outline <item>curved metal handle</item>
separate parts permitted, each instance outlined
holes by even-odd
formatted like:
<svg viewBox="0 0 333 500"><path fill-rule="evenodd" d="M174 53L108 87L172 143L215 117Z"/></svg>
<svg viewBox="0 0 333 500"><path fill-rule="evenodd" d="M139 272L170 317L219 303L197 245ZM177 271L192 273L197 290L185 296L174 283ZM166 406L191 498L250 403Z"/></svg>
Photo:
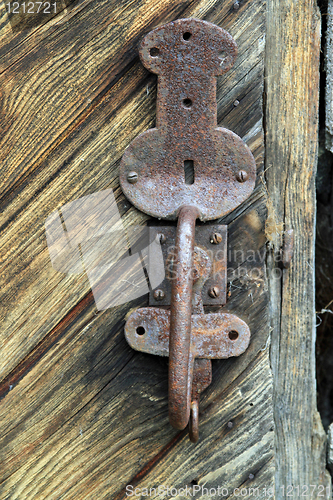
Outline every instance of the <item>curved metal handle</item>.
<svg viewBox="0 0 333 500"><path fill-rule="evenodd" d="M196 219L200 216L197 207L185 206L179 210L176 240L176 255L174 263L174 276L172 281L170 330L169 345L169 420L174 427L181 430L185 428L189 421L191 402L191 394L194 358L191 354L191 318L192 312L193 262L195 227Z"/></svg>
<svg viewBox="0 0 333 500"><path fill-rule="evenodd" d="M217 219L230 212L248 198L254 189L256 177L256 162L249 148L240 137L228 130L217 126L216 76L225 73L232 65L237 53L237 46L231 35L219 27L205 21L191 18L177 20L156 28L145 36L141 43L140 57L147 68L158 74L158 89L156 127L141 134L126 149L120 165L120 184L125 195L137 208L150 215L170 220L178 219L176 242L176 254L174 263L175 277L171 281L171 299L170 324L161 325L161 320L167 318L169 312L162 309L157 313L152 313L147 310L139 317L146 326L136 325L143 332L141 340L135 337L136 348L169 356L169 422L180 431L189 423L192 402L191 437L195 442L198 438L198 407L199 393L209 385L211 378L211 362L201 363L196 359L196 341L206 333L211 345L212 316L204 320L196 337L194 316L205 316L202 303L203 287L209 257L203 255L197 269L196 285L193 274L194 248L195 223L197 218L205 221ZM232 339L226 340L226 325L221 329L214 323L215 353L226 354L223 350ZM220 276L224 299L219 302L225 304L226 264L226 259L221 263L212 266L212 274ZM194 178L186 179L185 161L192 162ZM213 302L219 291L214 278L209 280L214 284L210 295ZM212 351L206 349L204 355L212 358ZM226 357L236 354L232 346ZM149 317L154 323L154 331L148 322ZM164 295L163 304L167 306L168 302ZM190 336L193 321L193 340ZM167 255L167 261L171 262L172 256ZM152 339L156 339L154 345L149 344ZM222 340L223 349L219 349ZM134 331L134 335L142 335Z"/></svg>

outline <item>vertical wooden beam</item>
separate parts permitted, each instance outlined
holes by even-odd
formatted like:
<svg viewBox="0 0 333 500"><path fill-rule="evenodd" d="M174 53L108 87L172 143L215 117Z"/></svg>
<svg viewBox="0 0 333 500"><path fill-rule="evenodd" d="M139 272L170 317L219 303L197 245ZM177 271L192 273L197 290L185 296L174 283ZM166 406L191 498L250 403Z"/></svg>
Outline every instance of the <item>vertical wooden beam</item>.
<svg viewBox="0 0 333 500"><path fill-rule="evenodd" d="M315 349L314 252L316 202L315 197L315 180L317 156L319 85L320 19L316 2L312 0L268 0L266 64L266 174L269 210L266 231L270 244L268 267L272 313L272 330L271 359L274 381L274 405L276 432L276 499L286 497L286 488L291 485L295 497L295 487L305 485L317 485L312 498L316 498L321 490L320 485L328 486L330 482L326 471L325 448L326 439L316 407ZM293 228L295 237L294 254L290 268L281 270L278 260L284 231Z"/></svg>
<svg viewBox="0 0 333 500"><path fill-rule="evenodd" d="M329 151L333 152L333 0L328 0L327 13L327 20L326 43L326 58L325 62L326 70L326 78L325 99L326 107L325 111L326 117L326 147Z"/></svg>

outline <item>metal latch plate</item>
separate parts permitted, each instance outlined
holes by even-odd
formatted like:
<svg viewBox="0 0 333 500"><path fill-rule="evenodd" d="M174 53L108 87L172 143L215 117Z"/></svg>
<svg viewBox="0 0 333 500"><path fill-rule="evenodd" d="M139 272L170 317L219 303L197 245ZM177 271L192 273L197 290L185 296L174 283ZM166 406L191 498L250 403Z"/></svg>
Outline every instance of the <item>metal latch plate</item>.
<svg viewBox="0 0 333 500"><path fill-rule="evenodd" d="M247 348L250 340L250 330L246 323L236 316L228 313L213 313L209 314L192 315L191 322L191 353L195 358L216 359L224 359L242 354ZM135 350L161 356L169 356L170 311L156 308L141 308L132 313L125 326L125 335L128 343Z"/></svg>
<svg viewBox="0 0 333 500"><path fill-rule="evenodd" d="M210 225L195 226L195 246L204 250L208 255L212 264L210 276L204 284L202 290L202 299L203 305L217 306L226 304L227 262L227 226L223 225L214 224ZM171 304L172 264L172 258L175 254L176 250L175 244L176 234L176 227L170 226L149 226L149 241L155 241L157 237L161 243L161 247L165 269L165 278L158 286L149 293L149 306L167 306ZM155 257L152 253L149 257L149 264L148 275L153 274L156 264ZM210 295L217 295L213 297Z"/></svg>

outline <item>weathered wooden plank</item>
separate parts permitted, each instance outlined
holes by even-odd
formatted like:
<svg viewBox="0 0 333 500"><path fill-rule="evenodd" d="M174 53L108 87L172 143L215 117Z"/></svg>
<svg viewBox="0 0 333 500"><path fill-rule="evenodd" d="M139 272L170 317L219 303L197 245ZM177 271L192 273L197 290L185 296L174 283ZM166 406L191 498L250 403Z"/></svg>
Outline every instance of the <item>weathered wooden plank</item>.
<svg viewBox="0 0 333 500"><path fill-rule="evenodd" d="M202 437L199 444L195 447L187 441L185 436L176 442L173 448L141 478L128 483L127 488L117 496L117 500L127 498L126 493L131 492L130 485L141 490L164 486L166 492L161 498L167 498L166 488L179 490L187 486L191 491L194 484L207 490L198 490L208 499L210 490L212 498L218 498L218 487L225 487L224 498L235 498L240 495L240 489L244 487L243 495L249 497L266 498L264 488L274 488L273 443L273 432L270 393L271 395L271 383L268 351L258 356L251 370L243 372L232 385L219 395L215 394L215 400L203 414L201 421L201 431ZM249 488L258 489L254 496L248 493ZM253 376L258 382L257 386L253 386ZM182 498L181 493L174 498Z"/></svg>
<svg viewBox="0 0 333 500"><path fill-rule="evenodd" d="M266 76L267 105L266 110L266 175L271 207L271 225L270 230L271 248L269 265L271 272L278 271L277 258L283 235L282 229L292 228L295 233L294 255L290 268L278 273L271 273L270 286L272 309L272 364L275 391L274 402L277 450L276 498L283 498L283 489L288 486L329 484L325 469L325 439L321 425L317 423L315 365L314 264L315 208L315 178L317 147L320 29L318 9L315 2L301 2L270 0L268 4ZM315 497L321 490L315 489Z"/></svg>
<svg viewBox="0 0 333 500"><path fill-rule="evenodd" d="M167 441L176 431L170 431L167 419L167 406L162 391L166 394L166 376L161 386L162 374L155 373L158 384L152 386L150 371L139 359L132 358L128 365L126 375L119 374L98 396L97 401L92 401L55 431L49 438L32 442L29 455L22 462L22 467L11 475L2 483L0 490L3 498L87 498L94 496L101 498L115 497L116 492L132 483L133 472L139 472L161 445L167 446ZM215 487L220 484L227 484L230 490L238 486L256 487L271 484L272 474L267 479L267 472L272 466L272 406L268 395L272 390L265 384L270 384L268 356L267 352L258 359L252 373L260 380L254 391L250 374L244 375L224 394L220 392L201 419L201 442L196 448L190 443L186 434L181 432L161 460L155 463L139 484L153 486L161 484L180 487L191 484L193 480ZM125 396L130 384L132 398L126 402ZM133 395L133 382L136 378L137 395ZM110 411L117 413L117 418L110 420ZM249 474L255 475L256 480L249 480ZM131 422L130 429L121 422ZM233 428L227 425L233 418Z"/></svg>
<svg viewBox="0 0 333 500"><path fill-rule="evenodd" d="M26 11L30 9L30 13L24 12L24 7L19 8L15 5L2 2L0 6L0 72L5 66L5 61L9 65L15 56L21 53L24 45L28 47L31 42L41 36L47 23L51 23L51 25L57 25L68 20L69 15L73 15L73 7L76 12L79 5L74 6L74 0L56 0L50 7L42 4L31 6L26 4ZM81 7L86 1L80 1ZM49 10L49 13L42 11ZM35 12L39 9L39 13ZM14 14L13 10L17 11Z"/></svg>
<svg viewBox="0 0 333 500"><path fill-rule="evenodd" d="M6 397L8 408L17 408L17 404L24 405L23 412L15 412L9 421L6 405L2 404L1 422L4 429L2 455L4 466L2 480L7 477L1 486L2 497L21 498L52 498L52 490L56 487L58 496L83 477L90 478L91 470L107 480L108 474L104 469L106 461L114 477L113 484L116 488L117 463L121 458L122 453L128 454L130 447L132 457L139 454L138 462L123 460L122 468L130 470L140 467L139 458L152 456L156 450L154 428L161 426L161 417L157 418L163 404L164 424L164 441L168 440L170 435L168 431L165 387L167 376L166 370L160 371L163 393L158 385L153 385L149 400L145 386L151 383L151 370L155 368L157 382L159 378L159 363L157 359L148 364L139 363L131 349L127 346L123 334L123 311L117 318L112 310L94 317L85 328L68 330L65 335ZM150 419L155 419L155 425L147 425L146 418L138 409L143 402ZM59 464L58 474L54 469L55 463ZM69 463L77 463L76 467L68 467Z"/></svg>
<svg viewBox="0 0 333 500"><path fill-rule="evenodd" d="M24 23L24 29L17 29L13 30L13 24L8 13L8 6L3 1L0 6L0 72L4 71L11 64L26 51L33 45L37 38L42 39L42 35L48 27L44 26L50 22L50 25L64 21L68 13L68 10L73 7L73 0L57 2L57 10L58 14L55 18L50 20L49 16L39 17L39 23L32 26L28 26ZM66 3L69 8L69 9L66 9Z"/></svg>
<svg viewBox="0 0 333 500"><path fill-rule="evenodd" d="M56 31L50 28L50 33L18 59L2 73L2 121L5 131L1 139L1 153L0 160L2 164L1 195L3 199L12 190L23 182L36 165L38 159L45 157L56 146L58 137L70 133L69 126L74 122L81 122L98 97L104 93L134 61L137 56L135 48L143 30L165 18L172 18L183 10L186 4L173 1L169 3L145 0L136 2L121 2L98 1L88 3L71 18L69 31L67 22L59 25Z"/></svg>
<svg viewBox="0 0 333 500"><path fill-rule="evenodd" d="M136 485L160 483L172 486L190 484L194 479L199 485L209 483L212 488L223 483L231 490L237 487L258 487L262 490L273 482L273 450L272 385L267 346L268 323L267 292L264 288L265 210L263 201L260 197L251 210L237 218L229 227L229 279L232 283L229 295L228 309L249 322L252 334L251 346L240 358L214 362L212 387L201 396L201 440L198 449L190 443L186 432L178 434L168 423L167 398L167 364L165 359L133 352L125 342L123 328L126 306L96 314L92 301L65 329L54 344L30 367L30 371L15 384L0 404L1 443L0 452L2 465L0 491L3 498L91 498L110 498L132 483L132 478L139 475ZM179 473L185 459L189 465ZM142 300L131 305L143 305ZM244 255L244 241L248 246Z"/></svg>
<svg viewBox="0 0 333 500"><path fill-rule="evenodd" d="M34 159L22 156L17 184L6 181L9 193L4 202L5 232L0 244L7 266L3 265L3 350L6 354L2 362L3 389L10 389L0 403L2 477L1 496L12 499L79 499L123 497L125 487L135 478L136 484L153 484L167 478L171 486L192 483L217 485L222 481L228 482L229 496L233 495L232 488L244 485L262 488L273 484L273 435L271 375L268 356L268 308L265 272L265 191L260 180L251 199L225 220L229 223L229 300L227 308L249 322L252 334L250 347L241 358L214 362L213 384L203 395L201 405L201 441L197 449L188 440L186 433L179 433L170 427L167 416L167 361L133 351L125 344L122 329L126 306L98 313L91 299L87 276L64 276L53 270L49 262L43 225L48 215L65 203L106 188L113 188L125 226L145 223L147 218L129 206L120 191L117 177L119 160L129 142L138 134L153 125L155 104L155 77L148 74L136 61L113 81L105 75L116 63L112 58L100 65L112 34L106 29L105 37L97 38L99 62L94 62L86 84L88 89L100 77L101 82L94 101L80 115L62 113L64 132L50 131L48 122L41 127L41 144ZM228 3L202 1L191 3L181 16L203 17L228 29L239 44L239 57L233 71L218 83L219 123L234 130L245 138L255 155L260 175L263 169L262 96L265 5L261 1L244 2L237 12ZM154 22L163 22L176 15L169 3ZM142 17L142 25L128 28L141 34L153 27ZM30 146L23 134L20 138L23 152ZM41 69L48 74L47 60L40 57ZM161 5L156 2L149 2L156 16ZM86 77L83 69L76 66L80 81ZM136 300L126 307L144 305L144 300ZM135 53L129 44L124 60ZM72 76L64 72L62 81L70 83ZM67 110L72 98L69 92L64 104ZM53 142L45 154L43 149L48 140ZM81 49L87 57L89 43Z"/></svg>
<svg viewBox="0 0 333 500"><path fill-rule="evenodd" d="M118 164L125 148L134 137L153 124L155 104L155 80L137 62L105 95L86 117L79 126L74 128L41 163L34 163L32 173L25 182L20 181L18 191L14 189L15 203L6 198L3 216L8 222L0 243L2 259L2 345L6 354L1 361L1 378L5 377L75 305L80 300L89 292L90 286L85 275L71 277L58 274L50 265L44 232L44 223L48 215L62 205L79 197L110 187L114 190L125 226L129 224L143 223L147 218L130 206L119 191L118 174ZM260 2L245 5L237 15L246 22L239 22L233 33L239 45L239 61L235 66L233 83L219 81L219 117L223 125L231 128L246 138L249 145L254 150L259 170L261 168L263 145L260 123L261 111L260 98L262 89L258 76L262 71L263 49L263 25L258 25L257 21L263 8ZM232 32L235 12L227 9L225 23ZM183 14L200 16L201 4ZM233 105L235 95L241 99L236 109ZM47 136L48 128L43 126L40 133ZM254 26L249 23L250 13L254 18ZM247 57L250 42L252 57ZM214 22L214 11L208 18ZM240 123L237 128L237 115ZM225 92L225 87L231 90Z"/></svg>
<svg viewBox="0 0 333 500"><path fill-rule="evenodd" d="M325 100L325 104L326 138L326 147L329 151L333 151L333 79L333 5L332 1L328 0L327 5L327 19L325 64L326 74Z"/></svg>

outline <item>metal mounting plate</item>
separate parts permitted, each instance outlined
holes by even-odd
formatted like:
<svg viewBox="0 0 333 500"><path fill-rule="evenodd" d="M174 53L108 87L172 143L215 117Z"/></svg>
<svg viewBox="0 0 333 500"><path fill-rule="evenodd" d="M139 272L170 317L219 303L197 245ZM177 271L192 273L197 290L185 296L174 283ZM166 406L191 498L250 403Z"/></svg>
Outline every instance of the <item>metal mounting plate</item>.
<svg viewBox="0 0 333 500"><path fill-rule="evenodd" d="M134 349L158 355L169 356L169 421L176 429L183 430L189 422L190 436L193 443L198 440L199 393L211 382L211 359L238 356L247 348L250 338L249 328L242 320L228 313L205 313L203 305L223 305L226 300L227 227L219 225L196 226L197 218L203 222L221 217L240 205L251 193L255 185L256 167L254 158L248 146L233 132L217 126L216 77L226 72L233 65L237 52L237 46L231 35L216 25L200 20L191 18L178 20L157 28L147 34L141 42L140 55L143 64L158 76L156 127L141 134L130 143L123 156L120 166L120 183L125 196L140 210L159 219L178 220L177 229L170 226L151 227L149 239L161 245L166 276L152 284L154 273L161 270L156 249L150 251L147 275L152 287L160 283L150 294L150 305L170 306L170 310L160 307L139 309L130 315L125 326L126 339Z"/></svg>
<svg viewBox="0 0 333 500"><path fill-rule="evenodd" d="M191 322L191 353L195 358L218 359L223 359L242 354L248 346L250 339L250 331L248 325L235 315L227 313L213 313L209 314L192 315ZM169 356L170 311L156 308L142 308L133 312L126 322L125 331L126 338L130 346L136 350L162 356Z"/></svg>
<svg viewBox="0 0 333 500"><path fill-rule="evenodd" d="M203 221L216 219L230 212L248 198L254 188L256 176L256 164L250 149L241 138L231 131L217 126L216 76L224 73L233 65L237 52L237 46L231 35L221 28L208 22L195 19L181 19L155 29L145 36L140 49L141 60L148 69L158 74L158 90L156 128L148 130L134 139L124 153L120 167L120 183L125 196L140 210L155 217L176 220L181 206L195 206L199 211L199 218ZM185 162L192 162L193 179L186 179Z"/></svg>
<svg viewBox="0 0 333 500"><path fill-rule="evenodd" d="M212 263L212 268L211 273L202 290L202 297L203 305L224 305L226 302L227 264L227 226L223 225L214 224L210 225L195 226L195 246L201 248L208 254ZM166 306L171 304L171 282L172 274L170 262L170 257L174 254L175 250L176 227L170 226L149 226L149 241L154 241L159 234L164 262L166 275L162 283L150 292L149 297L149 306ZM154 273L156 265L155 257L152 253L148 261L148 276ZM214 287L219 288L219 295L215 298L210 297L209 290ZM157 301L154 297L154 292L159 289L164 293L164 297ZM211 243L212 237L215 233L221 235L221 241L217 244Z"/></svg>

